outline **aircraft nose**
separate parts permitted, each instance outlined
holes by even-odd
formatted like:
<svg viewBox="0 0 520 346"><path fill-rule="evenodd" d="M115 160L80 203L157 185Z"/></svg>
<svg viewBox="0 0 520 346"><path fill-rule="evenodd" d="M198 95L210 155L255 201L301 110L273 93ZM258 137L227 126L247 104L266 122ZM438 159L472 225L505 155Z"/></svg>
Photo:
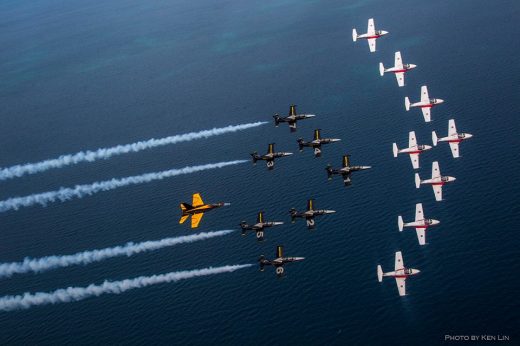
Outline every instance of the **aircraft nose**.
<svg viewBox="0 0 520 346"><path fill-rule="evenodd" d="M424 145L424 150L427 150L432 149L432 146L428 145Z"/></svg>
<svg viewBox="0 0 520 346"><path fill-rule="evenodd" d="M389 33L388 31L384 31L383 29L382 34L383 35L385 35Z"/></svg>
<svg viewBox="0 0 520 346"><path fill-rule="evenodd" d="M466 139L467 138L470 138L474 136L471 134L465 134Z"/></svg>
<svg viewBox="0 0 520 346"><path fill-rule="evenodd" d="M418 66L414 64L408 64L410 65L410 69L416 68Z"/></svg>
<svg viewBox="0 0 520 346"><path fill-rule="evenodd" d="M436 99L438 101L436 102L440 104L445 102L444 101L443 99Z"/></svg>

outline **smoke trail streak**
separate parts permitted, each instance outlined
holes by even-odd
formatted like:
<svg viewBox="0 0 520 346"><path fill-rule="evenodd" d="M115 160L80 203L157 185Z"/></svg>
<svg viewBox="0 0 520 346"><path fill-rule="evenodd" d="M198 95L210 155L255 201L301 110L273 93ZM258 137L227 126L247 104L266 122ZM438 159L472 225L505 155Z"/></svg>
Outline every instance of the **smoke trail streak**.
<svg viewBox="0 0 520 346"><path fill-rule="evenodd" d="M84 265L105 260L111 258L121 256L131 256L143 252L153 251L163 248L186 243L190 243L201 240L204 240L229 234L233 230L224 230L213 232L204 232L193 235L167 238L155 241L148 241L137 243L130 242L122 246L86 251L70 255L58 256L50 256L34 259L30 258L26 258L21 262L4 263L0 264L0 278L9 277L15 274L19 274L31 272L39 273L58 268L66 267L74 265Z"/></svg>
<svg viewBox="0 0 520 346"><path fill-rule="evenodd" d="M187 271L173 272L158 275L148 276L143 276L132 279L127 279L119 281L105 281L100 285L92 284L86 287L70 287L49 292L25 293L23 295L9 296L0 297L0 310L7 311L23 309L27 309L33 306L51 304L63 303L79 301L90 297L99 296L105 294L120 294L128 290L146 287L152 285L175 282L182 280L198 277L231 272L244 268L252 266L250 263L243 265L229 265L215 268L211 267L207 268Z"/></svg>
<svg viewBox="0 0 520 346"><path fill-rule="evenodd" d="M102 191L106 191L130 185L145 183L166 178L185 174L189 174L201 171L235 165L246 162L246 160L231 161L208 164L196 166L189 166L179 169L174 169L160 172L148 173L136 176L132 176L118 179L114 179L82 185L77 185L73 188L65 188L63 187L58 190L41 193L20 197L15 197L0 201L0 212L5 212L13 209L17 210L21 207L31 206L35 204L39 204L45 206L50 202L54 202L58 200L62 202L75 198L82 198Z"/></svg>
<svg viewBox="0 0 520 346"><path fill-rule="evenodd" d="M91 162L102 159L107 159L113 156L123 154L136 152L161 146L200 139L244 130L260 126L268 122L255 122L245 124L235 125L196 132L192 132L184 134L171 136L158 139L153 139L107 148L101 148L94 151L83 151L73 154L63 155L57 158L33 163L22 164L0 169L0 180L5 180L29 174L33 174L55 168L59 168L84 162Z"/></svg>

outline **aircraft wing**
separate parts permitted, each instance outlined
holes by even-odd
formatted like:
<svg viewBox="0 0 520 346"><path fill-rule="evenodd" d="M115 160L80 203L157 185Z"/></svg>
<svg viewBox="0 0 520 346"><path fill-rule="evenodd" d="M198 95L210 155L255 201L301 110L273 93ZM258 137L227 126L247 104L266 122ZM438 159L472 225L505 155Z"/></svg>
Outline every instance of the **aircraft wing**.
<svg viewBox="0 0 520 346"><path fill-rule="evenodd" d="M321 137L320 133L320 129L316 129L314 132L314 140L319 140Z"/></svg>
<svg viewBox="0 0 520 346"><path fill-rule="evenodd" d="M371 38L367 39L370 51L371 52L375 52L376 50L376 39L374 38Z"/></svg>
<svg viewBox="0 0 520 346"><path fill-rule="evenodd" d="M425 245L425 235L426 233L424 228L416 228L416 230L418 241L420 245Z"/></svg>
<svg viewBox="0 0 520 346"><path fill-rule="evenodd" d="M434 178L441 177L441 175L438 161L434 161L432 164L432 179Z"/></svg>
<svg viewBox="0 0 520 346"><path fill-rule="evenodd" d="M403 65L400 51L399 51L395 53L395 58L394 67L398 69L403 69Z"/></svg>
<svg viewBox="0 0 520 346"><path fill-rule="evenodd" d="M203 205L204 205L204 203L202 199L200 194L198 193L194 193L192 197L192 205L193 207L197 207Z"/></svg>
<svg viewBox="0 0 520 346"><path fill-rule="evenodd" d="M430 122L431 120L431 108L427 107L422 107L421 110L422 111L425 122Z"/></svg>
<svg viewBox="0 0 520 346"><path fill-rule="evenodd" d="M191 220L191 228L197 228L199 225L204 214L205 213L196 213L198 214L193 214Z"/></svg>
<svg viewBox="0 0 520 346"><path fill-rule="evenodd" d="M342 174L343 180L345 185L351 185L351 174L350 172L348 173L344 173Z"/></svg>
<svg viewBox="0 0 520 346"><path fill-rule="evenodd" d="M442 201L442 185L432 185L433 190L435 194L435 197L436 201Z"/></svg>
<svg viewBox="0 0 520 346"><path fill-rule="evenodd" d="M409 148L411 148L417 146L417 142L415 133L414 131L410 131L409 134Z"/></svg>
<svg viewBox="0 0 520 346"><path fill-rule="evenodd" d="M372 19L371 17L368 21L367 33L370 37L371 36L375 34L375 25L373 17Z"/></svg>
<svg viewBox="0 0 520 346"><path fill-rule="evenodd" d="M276 258L283 258L283 246L277 246L276 253Z"/></svg>
<svg viewBox="0 0 520 346"><path fill-rule="evenodd" d="M395 268L394 266L395 271L399 270L404 268L404 264L402 255L401 251L399 251L395 253Z"/></svg>
<svg viewBox="0 0 520 346"><path fill-rule="evenodd" d="M421 89L421 102L429 102L429 95L428 93L427 86L422 86Z"/></svg>
<svg viewBox="0 0 520 346"><path fill-rule="evenodd" d="M452 154L452 155L454 158L458 158L459 156L459 143L457 142L449 142L450 147Z"/></svg>
<svg viewBox="0 0 520 346"><path fill-rule="evenodd" d="M457 130L456 128L455 121L454 119L450 119L449 122L448 136L452 136L457 134Z"/></svg>
<svg viewBox="0 0 520 346"><path fill-rule="evenodd" d="M405 83L404 82L404 72L396 72L395 74L399 87L403 87Z"/></svg>
<svg viewBox="0 0 520 346"><path fill-rule="evenodd" d="M424 219L423 208L422 203L417 203L416 205L415 222L420 221Z"/></svg>
<svg viewBox="0 0 520 346"><path fill-rule="evenodd" d="M412 163L412 165L414 169L418 169L419 167L419 154L415 153L413 153L409 155Z"/></svg>
<svg viewBox="0 0 520 346"><path fill-rule="evenodd" d="M405 296L406 294L406 287L405 282L406 278L399 278L397 277L395 278L397 286L399 293L400 296Z"/></svg>

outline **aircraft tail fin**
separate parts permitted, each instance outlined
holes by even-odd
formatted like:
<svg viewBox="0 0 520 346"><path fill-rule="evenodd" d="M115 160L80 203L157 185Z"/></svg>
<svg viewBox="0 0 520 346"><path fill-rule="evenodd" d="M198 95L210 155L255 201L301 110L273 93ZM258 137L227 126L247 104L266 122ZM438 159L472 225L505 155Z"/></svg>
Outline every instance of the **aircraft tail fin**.
<svg viewBox="0 0 520 346"><path fill-rule="evenodd" d="M190 204L186 203L182 203L181 202L180 207L183 213L188 210L193 209L193 208Z"/></svg>
<svg viewBox="0 0 520 346"><path fill-rule="evenodd" d="M295 208L291 208L289 212L290 212L291 219L291 223L295 223L296 221L296 210Z"/></svg>
<svg viewBox="0 0 520 346"><path fill-rule="evenodd" d="M396 157L398 156L398 148L396 143L393 143L393 156Z"/></svg>
<svg viewBox="0 0 520 346"><path fill-rule="evenodd" d="M303 151L304 147L303 142L304 144L304 140L301 138L300 137L297 141L299 146L299 150L300 152Z"/></svg>
<svg viewBox="0 0 520 346"><path fill-rule="evenodd" d="M182 215L179 221L179 224L183 224L189 217L189 214L185 214L183 215Z"/></svg>
<svg viewBox="0 0 520 346"><path fill-rule="evenodd" d="M401 215L399 215L398 218L398 227L400 232L404 231L403 230L404 224L403 219Z"/></svg>
<svg viewBox="0 0 520 346"><path fill-rule="evenodd" d="M356 29L354 28L352 31L352 36L353 42L356 42L358 37Z"/></svg>
<svg viewBox="0 0 520 346"><path fill-rule="evenodd" d="M253 164L256 164L258 160L258 154L256 151L250 154L252 156Z"/></svg>
<svg viewBox="0 0 520 346"><path fill-rule="evenodd" d="M384 66L382 62L380 62L379 67L379 71L381 76L384 76L385 70Z"/></svg>
<svg viewBox="0 0 520 346"><path fill-rule="evenodd" d="M405 97L405 105L406 111L409 111L410 107L410 103L411 105L409 98L407 97Z"/></svg>
<svg viewBox="0 0 520 346"><path fill-rule="evenodd" d="M421 180L419 174L420 173L415 173L415 182L416 188L420 188Z"/></svg>
<svg viewBox="0 0 520 346"><path fill-rule="evenodd" d="M328 177L328 180L331 180L332 179L333 171L332 167L329 163L329 165L327 165L326 169Z"/></svg>
<svg viewBox="0 0 520 346"><path fill-rule="evenodd" d="M278 127L281 121L280 122L280 118L279 114L276 114L272 117L274 118L275 126Z"/></svg>
<svg viewBox="0 0 520 346"><path fill-rule="evenodd" d="M261 255L258 260L259 262L260 271L264 271L264 265L263 261L265 260L265 256L263 255Z"/></svg>
<svg viewBox="0 0 520 346"><path fill-rule="evenodd" d="M293 116L297 115L296 109L296 105L292 104L294 105L290 105L290 107L289 116Z"/></svg>
<svg viewBox="0 0 520 346"><path fill-rule="evenodd" d="M438 139L437 135L435 131L432 131L432 140L433 146L437 146L438 140Z"/></svg>
<svg viewBox="0 0 520 346"><path fill-rule="evenodd" d="M381 282L382 282L383 276L383 271L381 265L378 265L377 268L377 273L378 281Z"/></svg>

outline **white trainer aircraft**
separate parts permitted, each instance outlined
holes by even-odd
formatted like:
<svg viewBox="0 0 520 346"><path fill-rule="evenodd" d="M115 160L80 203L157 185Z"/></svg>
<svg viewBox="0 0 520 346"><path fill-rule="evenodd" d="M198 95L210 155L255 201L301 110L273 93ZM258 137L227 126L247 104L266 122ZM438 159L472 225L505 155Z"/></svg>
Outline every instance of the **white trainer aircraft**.
<svg viewBox="0 0 520 346"><path fill-rule="evenodd" d="M409 133L409 148L399 149L396 143L393 143L393 154L395 158L401 153L408 153L409 155L414 169L419 169L419 154L424 151L432 149L432 147L428 145L419 145L418 146L414 130Z"/></svg>
<svg viewBox="0 0 520 346"><path fill-rule="evenodd" d="M436 201L443 201L442 194L442 186L447 183L455 181L456 179L455 177L447 176L443 176L441 175L438 161L434 161L432 164L432 178L425 180L421 180L419 174L415 172L415 180L416 188L420 188L420 184L428 184L432 186L435 196Z"/></svg>
<svg viewBox="0 0 520 346"><path fill-rule="evenodd" d="M398 216L398 223L399 231L402 232L404 227L414 227L416 230L418 241L420 245L425 245L426 241L425 237L426 231L428 227L438 225L440 221L433 219L428 219L424 217L422 203L417 203L416 206L415 221L413 222L404 223L401 215Z"/></svg>
<svg viewBox="0 0 520 346"><path fill-rule="evenodd" d="M389 33L388 31L380 30L375 30L375 26L373 17L368 20L368 24L367 33L359 35L358 36L357 32L355 28L353 29L352 34L353 42L356 42L358 38L359 39L367 39L369 46L370 52L375 52L376 50L376 39L380 37Z"/></svg>
<svg viewBox="0 0 520 346"><path fill-rule="evenodd" d="M408 71L417 67L417 65L413 64L403 64L400 51L395 53L395 58L394 67L386 69L381 61L379 65L380 75L383 76L385 72L390 72L395 74L399 87L403 87L405 85L404 78L404 73Z"/></svg>
<svg viewBox="0 0 520 346"><path fill-rule="evenodd" d="M427 86L421 86L421 98L420 102L411 103L408 97L405 97L405 107L408 112L410 108L419 107L421 108L425 122L431 122L431 108L444 102L444 100L434 98L430 99L429 96Z"/></svg>
<svg viewBox="0 0 520 346"><path fill-rule="evenodd" d="M399 251L395 253L395 270L391 272L384 273L380 264L377 267L377 271L378 281L382 283L383 277L393 277L395 278L399 293L400 296L406 296L406 289L405 280L410 276L420 273L420 270L411 268L405 268L402 255L403 254Z"/></svg>
<svg viewBox="0 0 520 346"><path fill-rule="evenodd" d="M448 142L450 146L453 158L457 158L460 156L459 147L459 143L466 139L473 137L473 135L468 133L457 133L457 131L454 119L450 119L449 122L448 136L446 137L438 138L436 132L432 130L432 141L434 146L437 146L437 142Z"/></svg>

